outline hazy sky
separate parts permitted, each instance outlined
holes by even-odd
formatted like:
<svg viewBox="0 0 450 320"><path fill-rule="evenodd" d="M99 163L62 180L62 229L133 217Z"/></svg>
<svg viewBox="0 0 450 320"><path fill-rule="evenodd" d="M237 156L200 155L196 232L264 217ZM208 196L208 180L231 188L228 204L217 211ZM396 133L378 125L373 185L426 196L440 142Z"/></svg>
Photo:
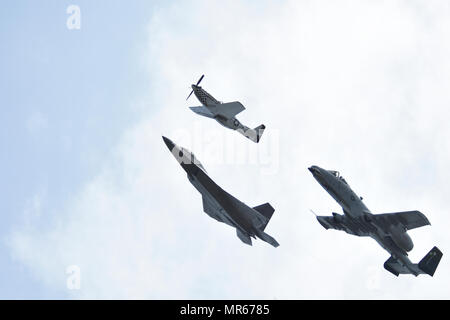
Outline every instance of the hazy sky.
<svg viewBox="0 0 450 320"><path fill-rule="evenodd" d="M0 11L0 109L1 179L0 298L187 298L202 299L243 298L284 299L450 298L450 278L446 254L450 243L448 204L450 173L450 111L450 3L444 1L94 1L9 1ZM410 231L415 247L409 257L416 263L436 244L445 254L434 277L393 276L382 267L390 255L369 238L359 238L321 227L309 210L325 215L342 211L306 169L313 164L340 171L374 214L419 209L429 218L432 226ZM161 134L193 152L220 186L252 207L269 201L276 210L266 230L281 244L277 249L259 240L251 247L244 245L231 228L203 214L201 198L162 141ZM259 145L187 109L200 103L193 97L186 103L189 85L205 74L202 86L220 101L241 101L247 109L237 117L250 128L264 123L267 128ZM81 12L80 29L67 29L68 6L77 5ZM70 289L67 284L72 268L80 270L80 289Z"/></svg>

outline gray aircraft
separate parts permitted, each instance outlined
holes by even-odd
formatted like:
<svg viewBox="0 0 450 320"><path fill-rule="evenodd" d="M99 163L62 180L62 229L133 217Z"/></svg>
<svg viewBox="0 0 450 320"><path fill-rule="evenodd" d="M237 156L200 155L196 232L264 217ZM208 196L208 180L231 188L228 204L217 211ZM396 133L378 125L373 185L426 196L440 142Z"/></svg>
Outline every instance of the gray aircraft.
<svg viewBox="0 0 450 320"><path fill-rule="evenodd" d="M186 100L194 93L203 106L189 107L192 111L202 116L214 119L223 126L230 129L236 130L254 142L258 143L265 129L263 124L253 129L247 127L239 122L239 121L235 116L246 109L240 102L236 101L227 103L223 103L217 100L213 97L200 86L199 85L205 75L202 75L196 84L192 84L192 90Z"/></svg>
<svg viewBox="0 0 450 320"><path fill-rule="evenodd" d="M191 184L201 193L203 202L203 209L206 214L218 221L226 224L236 229L237 237L246 244L252 245L251 237L256 238L257 237L275 247L279 246L278 242L264 231L274 212L274 208L268 203L263 204L252 208L232 196L221 188L209 177L201 163L197 160L193 153L184 148L180 147L173 143L170 139L163 137L164 142L185 171Z"/></svg>
<svg viewBox="0 0 450 320"><path fill-rule="evenodd" d="M316 216L319 223L326 229L334 229L344 231L350 234L358 236L369 236L376 240L381 246L392 255L384 264L385 269L397 276L400 274L412 274L416 276L425 273L432 277L442 257L442 253L436 246L416 265L409 260L407 252L411 251L413 247L413 243L406 231L430 224L425 215L418 211L412 211L378 214L372 214L362 201L362 197L358 197L345 180L337 171L326 170L317 166L311 166L309 170L322 187L334 198L343 209L344 215L332 213L332 216Z"/></svg>

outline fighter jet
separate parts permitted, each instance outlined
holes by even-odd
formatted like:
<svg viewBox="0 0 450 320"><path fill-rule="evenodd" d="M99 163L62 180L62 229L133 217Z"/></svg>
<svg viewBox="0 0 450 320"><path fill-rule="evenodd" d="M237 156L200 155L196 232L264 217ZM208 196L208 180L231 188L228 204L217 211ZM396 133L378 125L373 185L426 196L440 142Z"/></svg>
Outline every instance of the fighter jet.
<svg viewBox="0 0 450 320"><path fill-rule="evenodd" d="M217 221L222 222L236 229L237 237L246 244L252 245L252 238L259 238L275 247L279 246L278 242L264 231L274 212L274 208L268 203L263 204L252 208L232 196L221 188L209 177L201 163L197 159L190 151L175 144L168 138L163 137L164 142L185 171L190 182L202 195L203 207L204 212Z"/></svg>
<svg viewBox="0 0 450 320"><path fill-rule="evenodd" d="M194 93L203 106L189 107L192 111L202 116L214 119L223 126L230 129L236 130L254 142L258 143L265 129L263 124L253 129L241 124L235 116L246 109L240 102L236 101L227 103L223 103L217 100L213 97L200 86L199 85L205 75L202 75L196 84L191 84L192 90L186 100Z"/></svg>
<svg viewBox="0 0 450 320"><path fill-rule="evenodd" d="M319 223L326 229L334 229L344 231L350 234L358 236L369 236L376 240L391 256L384 264L384 268L396 276L400 274L412 274L416 276L420 274L426 274L433 276L443 254L436 246L416 265L409 260L407 252L411 251L413 247L413 243L406 231L430 224L425 215L418 211L412 211L377 214L372 214L363 202L363 198L357 196L343 177L336 171L326 170L317 166L311 166L309 170L322 187L335 199L342 208L344 213L343 215L332 213L332 216L316 216Z"/></svg>

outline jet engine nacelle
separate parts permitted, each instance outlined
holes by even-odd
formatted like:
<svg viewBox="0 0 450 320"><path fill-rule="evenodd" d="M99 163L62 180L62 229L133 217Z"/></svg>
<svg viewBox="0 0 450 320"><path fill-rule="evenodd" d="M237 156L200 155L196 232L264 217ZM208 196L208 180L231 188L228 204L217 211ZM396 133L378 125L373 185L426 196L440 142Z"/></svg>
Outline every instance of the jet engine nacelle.
<svg viewBox="0 0 450 320"><path fill-rule="evenodd" d="M396 226L392 226L391 229L391 237L397 246L404 250L408 252L412 250L414 246L412 241L410 237L406 232L406 230L402 225L398 225Z"/></svg>

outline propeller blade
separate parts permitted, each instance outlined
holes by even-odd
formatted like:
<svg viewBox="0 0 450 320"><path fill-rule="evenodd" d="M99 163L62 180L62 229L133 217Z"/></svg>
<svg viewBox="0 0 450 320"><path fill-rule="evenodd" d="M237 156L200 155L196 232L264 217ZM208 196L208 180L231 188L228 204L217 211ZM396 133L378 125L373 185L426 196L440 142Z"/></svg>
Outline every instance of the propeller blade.
<svg viewBox="0 0 450 320"><path fill-rule="evenodd" d="M198 81L196 85L198 86L204 77L204 75L202 75Z"/></svg>
<svg viewBox="0 0 450 320"><path fill-rule="evenodd" d="M188 100L191 95L192 95L193 91L193 89L190 94L188 96L186 100Z"/></svg>

